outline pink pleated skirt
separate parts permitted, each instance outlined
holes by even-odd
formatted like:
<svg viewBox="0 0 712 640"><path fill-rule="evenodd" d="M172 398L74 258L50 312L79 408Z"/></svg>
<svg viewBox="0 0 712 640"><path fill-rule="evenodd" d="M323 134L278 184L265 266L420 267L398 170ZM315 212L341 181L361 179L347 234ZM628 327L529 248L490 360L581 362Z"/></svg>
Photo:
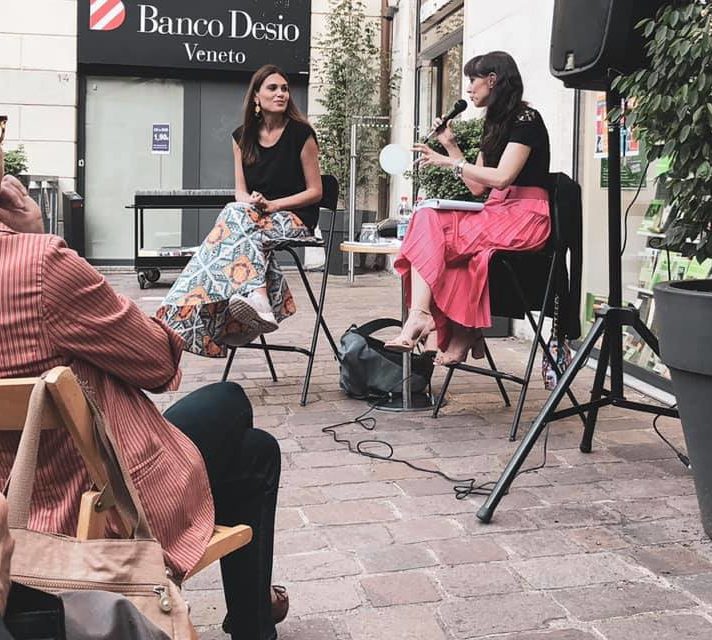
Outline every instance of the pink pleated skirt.
<svg viewBox="0 0 712 640"><path fill-rule="evenodd" d="M492 190L481 212L425 209L418 210L412 218L394 267L402 277L407 301L410 307L411 284L410 269L414 267L430 287L432 294L431 310L436 324L439 348L446 350L450 334L450 322L473 328L485 328L491 325L488 273L490 260L495 251L520 251L537 250L545 244L550 232L548 193L544 188L511 186L503 190Z"/></svg>

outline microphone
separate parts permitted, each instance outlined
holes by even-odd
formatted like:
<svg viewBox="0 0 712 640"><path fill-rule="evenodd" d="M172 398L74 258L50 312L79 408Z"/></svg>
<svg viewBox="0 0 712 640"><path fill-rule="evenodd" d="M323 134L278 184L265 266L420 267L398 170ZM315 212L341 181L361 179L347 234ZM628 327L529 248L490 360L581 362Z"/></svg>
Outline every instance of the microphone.
<svg viewBox="0 0 712 640"><path fill-rule="evenodd" d="M441 124L434 128L423 138L422 142L427 142L433 135L442 131L448 122L464 111L467 107L467 101L463 99L459 99L454 105L450 111L450 112L443 116Z"/></svg>

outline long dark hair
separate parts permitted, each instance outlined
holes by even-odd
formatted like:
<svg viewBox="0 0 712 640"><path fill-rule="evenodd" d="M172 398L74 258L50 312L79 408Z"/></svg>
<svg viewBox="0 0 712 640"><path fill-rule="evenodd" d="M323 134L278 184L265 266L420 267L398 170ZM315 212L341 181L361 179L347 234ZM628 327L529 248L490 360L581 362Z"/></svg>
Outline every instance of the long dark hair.
<svg viewBox="0 0 712 640"><path fill-rule="evenodd" d="M278 74L288 81L287 75L278 67L271 64L267 64L258 69L252 76L244 101L243 110L243 125L239 145L241 150L243 163L247 165L254 164L259 158L259 149L258 144L259 134L262 118L255 113L255 105L254 98L268 76ZM306 118L301 112L292 99L290 92L285 114L287 119L309 124Z"/></svg>
<svg viewBox="0 0 712 640"><path fill-rule="evenodd" d="M526 105L522 100L523 92L523 85L521 76L515 61L508 53L501 51L495 51L474 57L464 65L464 74L470 78L484 78L492 74L496 74L496 80L490 94L487 105L482 139L480 148L487 165L494 166L498 163L506 145L514 120Z"/></svg>

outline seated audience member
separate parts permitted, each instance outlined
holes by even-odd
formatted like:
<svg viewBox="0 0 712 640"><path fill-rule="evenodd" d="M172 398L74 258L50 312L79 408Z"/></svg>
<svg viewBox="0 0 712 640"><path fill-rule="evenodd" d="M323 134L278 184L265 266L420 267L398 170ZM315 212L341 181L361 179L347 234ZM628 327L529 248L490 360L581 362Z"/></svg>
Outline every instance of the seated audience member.
<svg viewBox="0 0 712 640"><path fill-rule="evenodd" d="M36 376L57 365L68 365L95 398L113 431L155 536L161 543L175 579L180 581L202 555L216 522L227 525L243 523L254 528L253 542L221 560L223 584L233 638L244 640L272 640L276 637L275 622L286 616L286 592L271 587L274 522L280 471L280 446L269 433L253 428L251 406L241 387L233 383L215 383L186 395L162 415L141 389L156 393L178 388L183 340L158 320L146 317L134 303L115 293L102 276L57 237L43 233L40 212L19 181L6 175L0 184L0 378ZM92 485L81 459L66 431L43 432L39 450L38 479L29 524L35 530L74 534L81 493ZM8 477L20 434L8 432L0 434L0 483Z"/></svg>
<svg viewBox="0 0 712 640"><path fill-rule="evenodd" d="M272 250L275 245L286 240L311 236L318 219L318 204L322 196L322 190L316 138L314 131L292 100L286 75L275 65L265 65L253 74L245 99L243 122L232 134L235 178L235 202L227 205L219 215L214 227L171 288L156 314L185 339L186 350L205 356L222 357L226 352L226 345L245 344L261 334L276 330L279 322L296 311L293 297Z"/></svg>
<svg viewBox="0 0 712 640"><path fill-rule="evenodd" d="M449 125L437 136L448 155L439 154L425 144L416 144L421 166L450 167L475 196L491 189L483 210L475 212L422 209L413 217L394 265L403 278L410 311L400 334L385 345L392 350L409 351L430 334L437 339L436 364L450 365L464 361L471 348L475 357L484 356L482 329L491 325L488 279L489 260L496 250L517 251L534 250L544 245L551 231L548 204L549 142L548 133L539 113L522 100L523 88L521 76L514 60L506 52L493 52L470 59L463 70L470 81L468 93L474 106L486 108L480 153L475 163L466 162Z"/></svg>

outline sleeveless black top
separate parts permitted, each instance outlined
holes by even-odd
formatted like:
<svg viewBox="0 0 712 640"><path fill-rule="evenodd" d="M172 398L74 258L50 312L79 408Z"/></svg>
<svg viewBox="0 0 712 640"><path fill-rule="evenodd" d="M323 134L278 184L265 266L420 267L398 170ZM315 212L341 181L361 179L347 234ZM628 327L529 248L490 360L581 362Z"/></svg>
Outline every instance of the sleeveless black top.
<svg viewBox="0 0 712 640"><path fill-rule="evenodd" d="M314 130L307 124L289 119L277 143L270 147L264 147L258 143L258 159L253 165L242 165L248 192L257 191L261 193L269 200L286 197L305 190L306 184L301 162L300 155L304 145L310 136L316 137ZM319 206L315 204L293 211L306 226L312 229L318 224ZM239 146L243 127L239 126L231 135Z"/></svg>
<svg viewBox="0 0 712 640"><path fill-rule="evenodd" d="M509 136L508 141L522 144L532 148L528 158L519 174L512 184L516 186L534 186L549 189L550 146L548 132L541 116L537 110L527 106L516 116ZM491 162L484 158L484 166L495 167L499 164L500 157L495 162Z"/></svg>

